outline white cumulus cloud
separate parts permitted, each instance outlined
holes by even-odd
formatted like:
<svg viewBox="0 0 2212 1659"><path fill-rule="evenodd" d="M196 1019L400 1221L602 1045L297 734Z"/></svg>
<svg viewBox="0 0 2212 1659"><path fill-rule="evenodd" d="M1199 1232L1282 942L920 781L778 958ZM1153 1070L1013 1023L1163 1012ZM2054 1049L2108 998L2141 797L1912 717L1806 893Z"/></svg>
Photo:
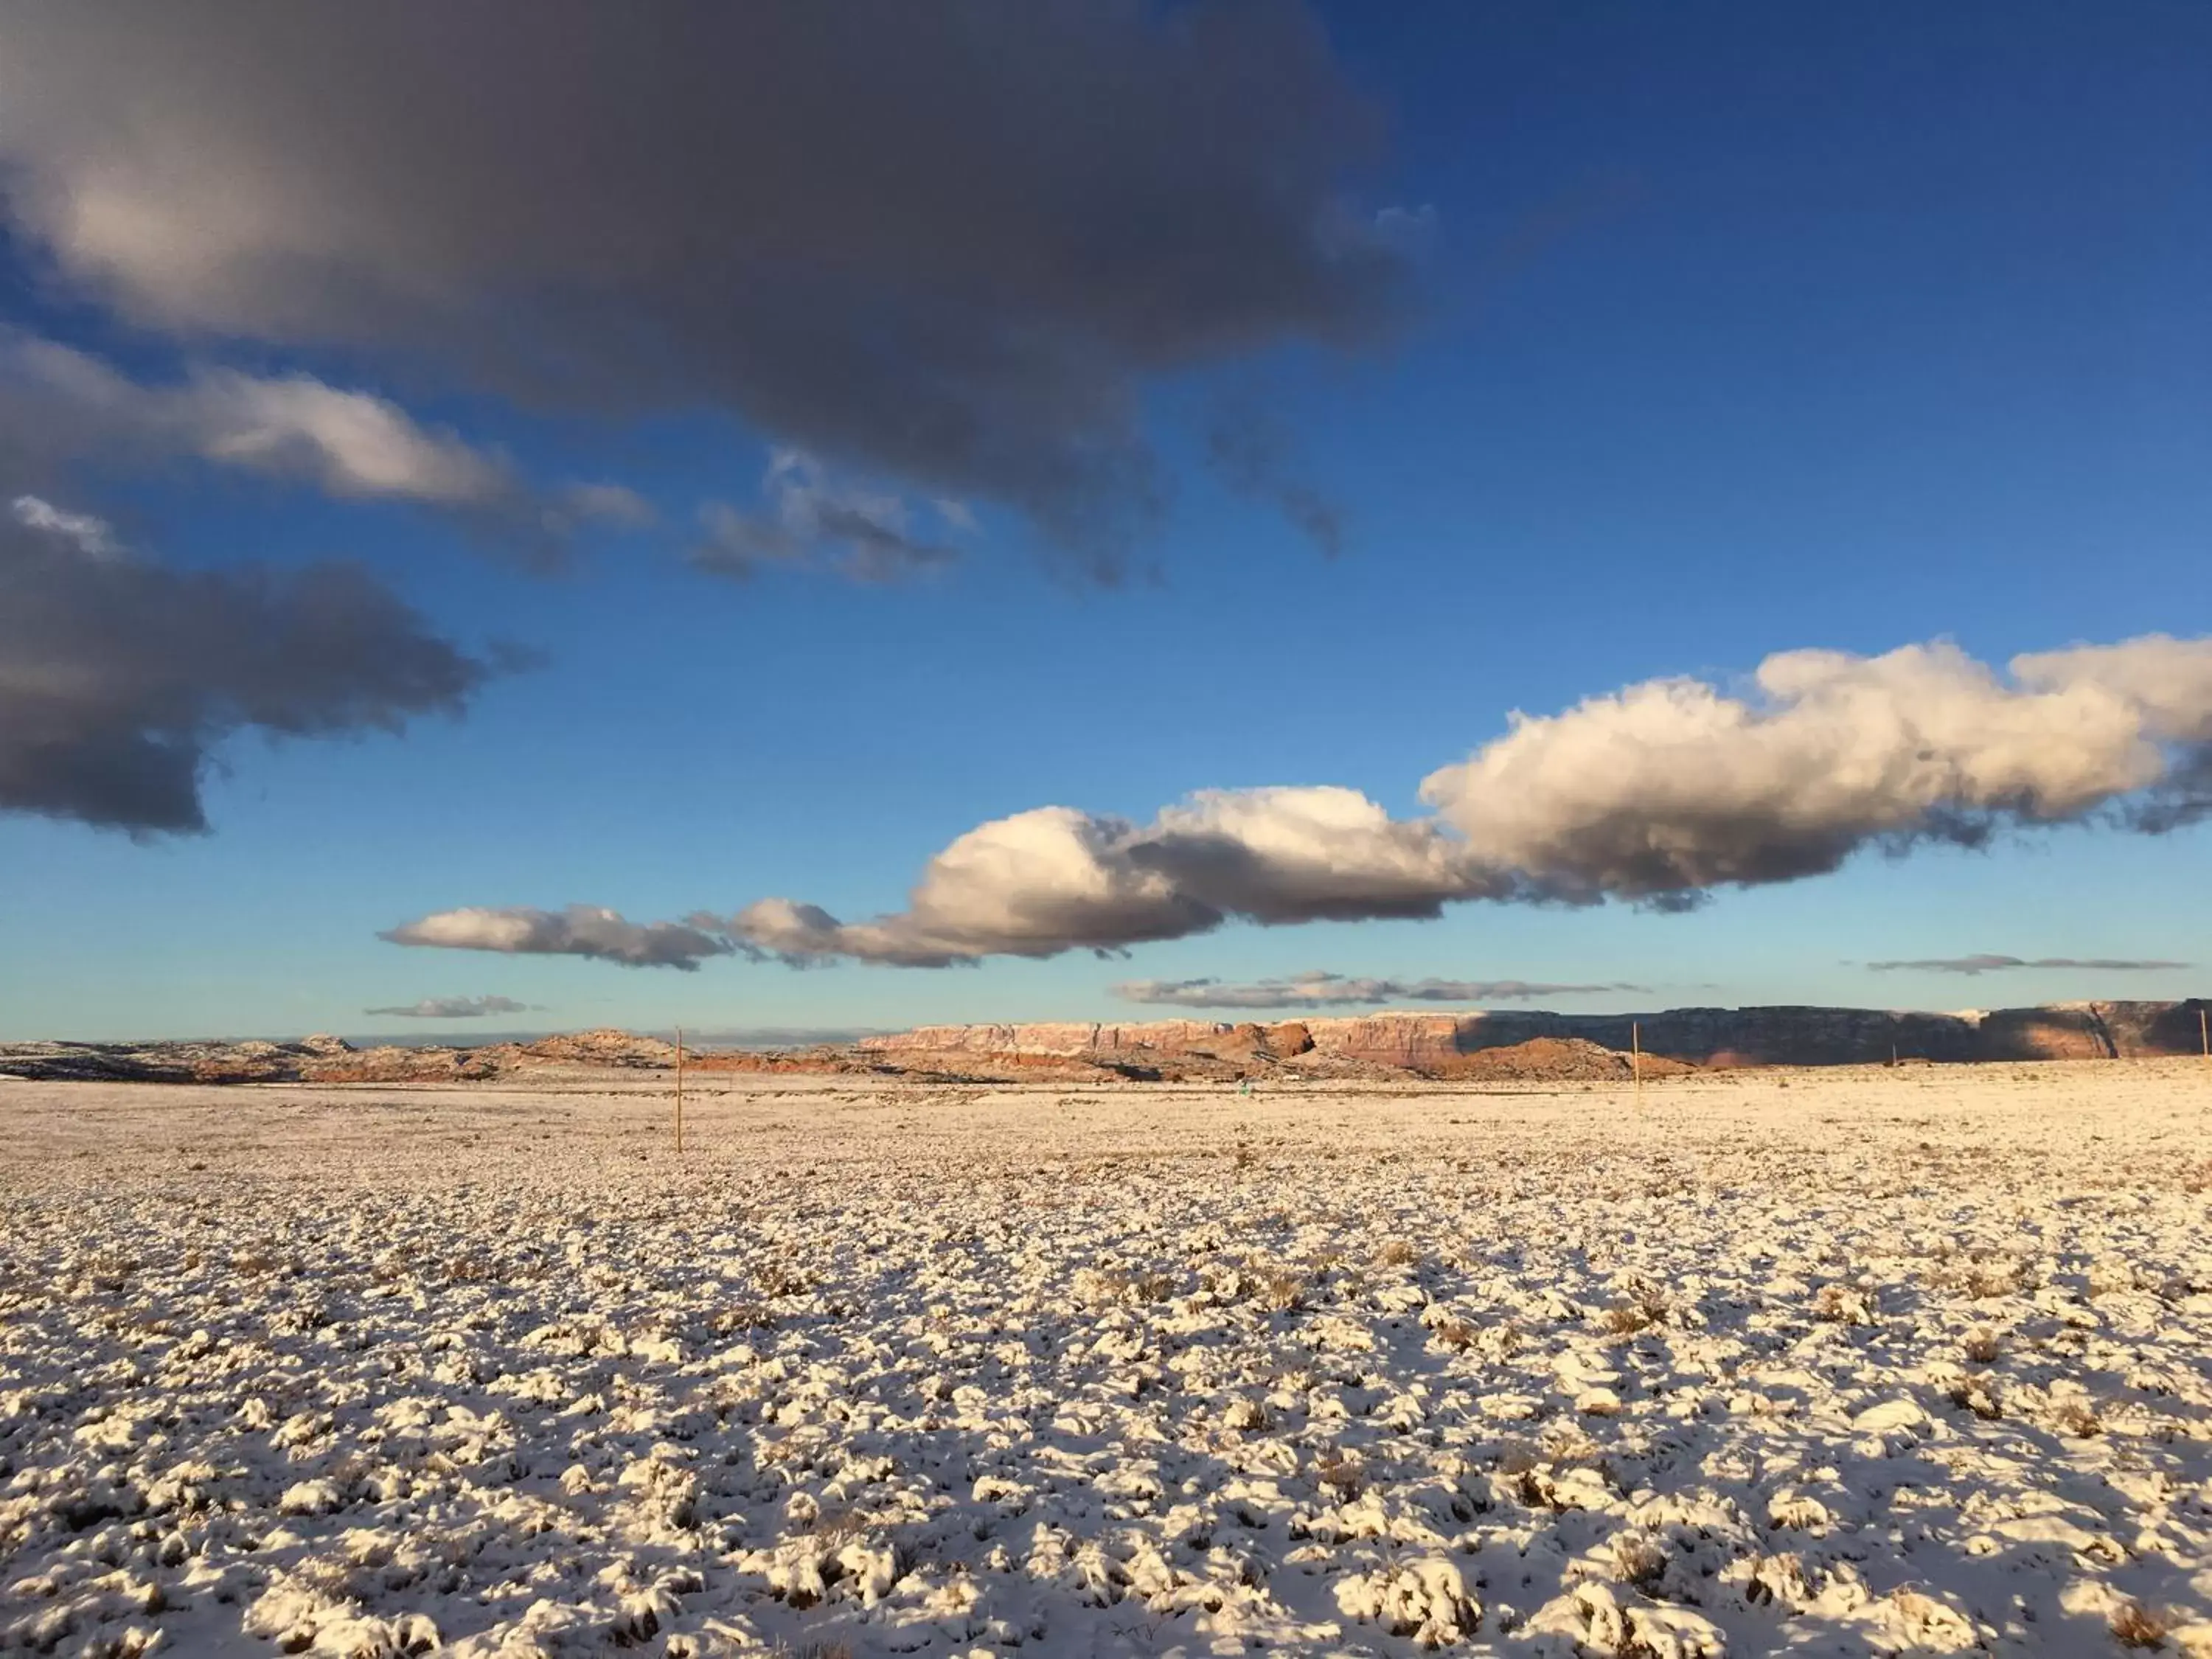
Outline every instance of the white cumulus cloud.
<svg viewBox="0 0 2212 1659"><path fill-rule="evenodd" d="M1122 1000L1140 1004L1215 1009L1271 1010L1315 1007L1369 1006L1411 1002L1477 1006L1500 1001L1528 1001L1544 998L1637 992L1644 988L1626 983L1565 983L1514 980L1449 980L1437 978L1350 977L1322 970L1282 978L1238 984L1210 978L1170 981L1144 980L1115 985L1113 993Z"/></svg>
<svg viewBox="0 0 2212 1659"><path fill-rule="evenodd" d="M1358 791L1326 785L1201 791L1142 823L1057 805L979 824L928 860L903 911L847 922L820 905L778 896L757 902L725 922L696 916L683 926L736 951L803 963L842 958L905 966L945 966L1000 955L1041 957L1081 948L1103 952L1206 932L1235 918L1267 925L1381 917L1426 918L1460 901L1693 904L1717 887L1783 882L1832 871L1863 848L1901 852L1924 842L1980 845L2000 833L2091 822L2162 833L2212 812L2212 640L2159 637L2020 657L2002 673L1945 642L1910 645L1875 658L1804 650L1770 656L1741 693L1686 677L1644 682L1544 718L1513 714L1506 732L1422 783L1433 815L1401 819Z"/></svg>

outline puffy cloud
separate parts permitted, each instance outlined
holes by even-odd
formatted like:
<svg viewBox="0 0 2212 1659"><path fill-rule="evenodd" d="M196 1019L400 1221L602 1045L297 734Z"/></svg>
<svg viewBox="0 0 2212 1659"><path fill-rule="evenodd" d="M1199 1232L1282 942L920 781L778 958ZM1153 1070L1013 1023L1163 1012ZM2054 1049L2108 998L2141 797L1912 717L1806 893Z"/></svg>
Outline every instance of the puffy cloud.
<svg viewBox="0 0 2212 1659"><path fill-rule="evenodd" d="M960 836L930 861L904 913L848 925L816 906L770 898L734 917L732 933L757 949L795 961L840 957L908 966L940 966L993 955L1043 957L1080 947L1103 952L1210 930L1233 916L1269 924L1378 915L1433 917L1448 899L1476 896L1489 884L1431 823L1393 822L1382 808L1357 792L1333 787L1202 792L1141 825L1061 806L1042 807L986 823Z"/></svg>
<svg viewBox="0 0 2212 1659"><path fill-rule="evenodd" d="M285 572L252 564L201 571L173 569L122 554L100 521L27 496L0 525L0 811L39 814L143 833L201 831L207 827L198 784L218 745L240 730L313 738L398 730L421 714L459 713L493 669L430 631L421 617L368 574L349 565L325 562Z"/></svg>
<svg viewBox="0 0 2212 1659"><path fill-rule="evenodd" d="M466 908L433 914L383 932L379 937L404 945L485 951L506 954L570 955L609 961L632 967L667 966L690 972L706 957L729 952L731 943L684 922L632 923L611 909L578 904L557 912L525 908Z"/></svg>
<svg viewBox="0 0 2212 1659"><path fill-rule="evenodd" d="M1714 886L1764 884L1828 872L1863 848L1900 853L1927 842L1979 845L2000 831L2094 822L2154 832L2194 819L2212 802L2212 641L2150 638L2014 659L2009 680L1947 644L1909 646L1875 658L1802 651L1769 657L1741 696L1691 678L1650 681L1546 719L1514 715L1509 732L1422 785L1436 815L1401 820L1353 789L1312 786L1200 792L1143 824L1054 805L969 830L928 861L904 911L848 923L818 905L779 897L757 902L726 922L696 916L685 925L740 951L801 963L841 958L924 968L1085 949L1103 952L1206 932L1234 918L1267 925L1382 917L1431 918L1455 902L1693 903Z"/></svg>
<svg viewBox="0 0 2212 1659"><path fill-rule="evenodd" d="M1203 932L1233 916L1264 923L1435 915L1444 902L1479 899L1593 902L1609 897L1680 906L1723 884L1760 884L1826 872L1870 844L1896 852L1924 840L1979 844L2003 826L2051 826L2115 811L2137 829L2184 822L2201 799L2188 785L2212 736L2212 641L2153 638L2018 659L2010 683L1948 643L1906 647L1874 659L1808 651L1770 656L1745 697L1690 678L1650 681L1547 719L1515 715L1509 732L1421 786L1436 817L1397 821L1363 794L1328 787L1205 792L1142 827L1054 806L981 825L930 861L905 913L847 925L816 907L770 900L738 915L735 933L763 949L798 959L839 956L912 965L1120 945Z"/></svg>
<svg viewBox="0 0 2212 1659"><path fill-rule="evenodd" d="M1499 1001L1526 1001L1543 998L1642 991L1642 987L1619 982L1584 984L1534 982L1516 980L1459 981L1436 979L1354 978L1317 970L1288 978L1240 984L1205 978L1180 981L1138 981L1114 986L1115 995L1134 1003L1202 1008L1261 1010L1336 1006L1370 1006L1393 1003L1425 1002L1472 1006Z"/></svg>
<svg viewBox="0 0 2212 1659"><path fill-rule="evenodd" d="M453 1020L531 1011L532 1006L501 995L423 998L413 1005L368 1008L363 1011L368 1015Z"/></svg>
<svg viewBox="0 0 2212 1659"><path fill-rule="evenodd" d="M712 574L746 579L765 563L802 564L829 547L835 568L853 580L873 583L894 581L948 564L957 556L951 546L919 538L908 526L912 514L905 499L893 493L834 482L818 461L799 451L780 448L774 452L762 486L770 508L768 517L746 514L724 502L709 502L701 512L703 538L688 556L694 567ZM957 501L935 504L936 514L951 528L971 529L973 518Z"/></svg>
<svg viewBox="0 0 2212 1659"><path fill-rule="evenodd" d="M1866 965L1874 971L1911 970L1975 975L1986 972L2022 969L2071 969L2123 972L2186 969L2192 964L2171 960L2051 957L2026 959L2013 956L1984 953L1954 957L1873 962Z"/></svg>
<svg viewBox="0 0 2212 1659"><path fill-rule="evenodd" d="M1544 890L1565 897L1682 901L1719 884L1759 884L1832 871L1869 844L1896 851L1929 840L1980 845L1999 829L2077 822L2108 806L2159 803L2185 817L2194 799L2185 781L2212 732L2212 641L2148 637L2120 645L2017 658L2010 682L1948 643L1908 646L1871 659L1831 651L1793 651L1766 658L1745 696L1687 678L1647 682L1548 718L1515 714L1508 734L1425 781L1421 793L1479 864L1517 872Z"/></svg>
<svg viewBox="0 0 2212 1659"><path fill-rule="evenodd" d="M15 225L70 277L139 322L179 332L370 352L495 392L606 412L719 406L781 441L945 495L1010 504L1102 577L1115 574L1116 549L1158 511L1158 464L1137 423L1143 384L1297 341L1350 347L1376 340L1401 312L1408 264L1402 237L1344 202L1344 180L1370 155L1380 125L1342 82L1317 22L1293 0L1162 7L1135 0L713 3L658 5L651 22L587 0L453 6L418 0L308 12L278 0L157 0L157 3L10 9L0 21L0 168Z"/></svg>
<svg viewBox="0 0 2212 1659"><path fill-rule="evenodd" d="M546 563L558 560L562 542L586 521L633 525L649 511L634 493L614 484L568 486L544 501L535 498L503 459L417 422L395 403L368 392L340 389L304 374L266 378L204 367L171 384L142 384L75 348L19 334L0 332L0 432L20 464L46 473L87 461L107 468L125 459L149 464L181 456L307 484L338 498L400 500L447 513Z"/></svg>

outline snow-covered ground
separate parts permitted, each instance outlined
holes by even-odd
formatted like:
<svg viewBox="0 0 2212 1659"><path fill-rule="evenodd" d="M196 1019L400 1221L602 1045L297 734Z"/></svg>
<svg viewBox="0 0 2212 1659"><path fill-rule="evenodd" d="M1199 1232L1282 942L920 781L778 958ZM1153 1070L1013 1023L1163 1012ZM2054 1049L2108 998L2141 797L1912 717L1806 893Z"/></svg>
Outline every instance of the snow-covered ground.
<svg viewBox="0 0 2212 1659"><path fill-rule="evenodd" d="M714 1078L690 1097L685 1158L670 1147L665 1076L499 1089L165 1088L0 1083L0 1646L64 1652L570 1653L998 1654L1480 1652L1638 1656L2212 1650L2212 1066L2164 1062L1719 1076L1628 1091L920 1088L840 1079Z"/></svg>

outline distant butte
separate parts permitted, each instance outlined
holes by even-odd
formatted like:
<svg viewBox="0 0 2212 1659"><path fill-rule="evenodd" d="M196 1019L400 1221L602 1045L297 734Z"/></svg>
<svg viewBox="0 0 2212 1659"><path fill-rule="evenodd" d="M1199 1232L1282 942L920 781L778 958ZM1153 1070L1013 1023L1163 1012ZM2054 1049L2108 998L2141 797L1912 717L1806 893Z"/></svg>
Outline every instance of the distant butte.
<svg viewBox="0 0 2212 1659"><path fill-rule="evenodd" d="M2204 999L2180 1001L2094 1001L1989 1012L1933 1013L1792 1006L1593 1015L1541 1012L1390 1012L1255 1024L1191 1020L929 1026L843 1044L784 1050L711 1049L690 1057L701 1072L870 1073L949 1080L1234 1081L1255 1079L1626 1080L1638 1044L1645 1079L1731 1067L2145 1058L2198 1053ZM223 1083L459 1082L581 1070L670 1068L676 1054L669 1042L614 1030L468 1047L358 1047L329 1036L290 1042L26 1042L0 1045L0 1078Z"/></svg>

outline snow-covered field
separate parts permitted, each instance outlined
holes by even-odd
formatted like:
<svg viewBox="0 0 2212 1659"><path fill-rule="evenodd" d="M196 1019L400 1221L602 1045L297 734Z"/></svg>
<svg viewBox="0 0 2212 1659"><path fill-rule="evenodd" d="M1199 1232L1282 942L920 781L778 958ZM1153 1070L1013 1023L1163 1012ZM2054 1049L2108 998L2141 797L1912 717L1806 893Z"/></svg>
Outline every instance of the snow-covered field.
<svg viewBox="0 0 2212 1659"><path fill-rule="evenodd" d="M0 1083L0 1647L88 1653L298 1652L966 1654L1488 1652L1635 1656L2212 1650L2212 1066L2159 1062L1720 1076L1627 1091L919 1089L840 1079L714 1078L692 1096L684 1160L669 1146L665 1076L516 1089L196 1089Z"/></svg>

